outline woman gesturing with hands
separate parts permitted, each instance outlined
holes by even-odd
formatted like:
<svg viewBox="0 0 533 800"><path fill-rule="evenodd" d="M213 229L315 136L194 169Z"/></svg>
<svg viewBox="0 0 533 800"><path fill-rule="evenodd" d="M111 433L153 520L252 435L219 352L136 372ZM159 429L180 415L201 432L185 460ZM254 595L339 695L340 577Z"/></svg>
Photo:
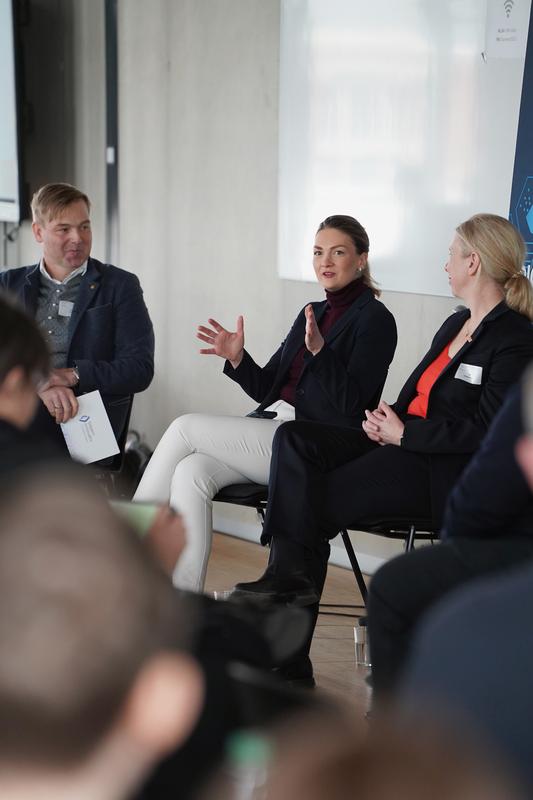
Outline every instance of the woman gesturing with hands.
<svg viewBox="0 0 533 800"><path fill-rule="evenodd" d="M244 318L239 316L233 331L214 318L198 326L196 336L205 345L200 350L201 355L215 355L224 359L224 374L233 380L259 405L249 417L219 416L215 414L185 414L172 422L157 447L138 488L134 500L168 502L182 513L188 533L187 545L174 574L174 580L181 588L202 589L211 545L212 499L220 489L230 484L247 482L268 483L273 434L284 420L310 420L345 427L360 426L366 408L377 405L396 346L396 327L392 315L376 297L380 294L371 278L368 262L369 241L365 230L353 217L339 215L329 217L320 224L314 243L313 264L317 279L325 291L325 300L308 304L300 312L283 342L264 366L259 367L245 347Z"/></svg>
<svg viewBox="0 0 533 800"><path fill-rule="evenodd" d="M243 316L239 316L237 320L235 332L228 331L215 320L210 318L208 321L210 328L202 325L198 326L197 338L212 346L211 347L199 349L201 354L212 355L216 355L228 360L235 370L241 362L244 348L244 323Z"/></svg>

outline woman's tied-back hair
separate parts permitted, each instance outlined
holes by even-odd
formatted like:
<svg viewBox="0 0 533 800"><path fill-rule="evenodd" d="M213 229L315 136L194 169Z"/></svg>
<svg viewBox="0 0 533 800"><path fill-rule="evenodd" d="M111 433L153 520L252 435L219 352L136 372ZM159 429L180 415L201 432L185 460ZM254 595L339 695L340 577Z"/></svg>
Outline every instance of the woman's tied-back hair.
<svg viewBox="0 0 533 800"><path fill-rule="evenodd" d="M90 212L90 201L87 195L70 184L64 183L50 183L40 188L32 197L31 205L33 221L39 224L44 224L54 219L68 206L75 202L82 201L86 204Z"/></svg>
<svg viewBox="0 0 533 800"><path fill-rule="evenodd" d="M36 381L47 376L50 369L50 355L45 341L35 321L28 316L15 302L11 297L4 292L0 292L0 384L4 381L8 373L15 367L20 367L28 378Z"/></svg>
<svg viewBox="0 0 533 800"><path fill-rule="evenodd" d="M369 238L367 233L363 226L353 217L346 215L332 215L323 220L318 227L317 233L325 229L337 229L350 237L358 254L369 253ZM379 297L381 293L371 275L368 260L361 273L360 280L371 289L375 297Z"/></svg>
<svg viewBox="0 0 533 800"><path fill-rule="evenodd" d="M505 302L512 309L533 320L533 288L530 281L523 271L526 251L524 240L519 232L507 219L493 214L481 213L473 216L455 229L464 244L463 255L473 252L478 253L483 271L501 286L505 296Z"/></svg>

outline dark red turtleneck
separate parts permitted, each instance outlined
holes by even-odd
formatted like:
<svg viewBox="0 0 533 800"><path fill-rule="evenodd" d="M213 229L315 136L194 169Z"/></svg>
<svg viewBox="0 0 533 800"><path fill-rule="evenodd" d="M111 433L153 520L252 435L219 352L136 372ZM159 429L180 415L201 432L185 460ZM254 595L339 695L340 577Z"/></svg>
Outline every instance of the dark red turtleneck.
<svg viewBox="0 0 533 800"><path fill-rule="evenodd" d="M318 324L321 334L325 336L359 296L368 288L361 280L357 279L338 291L325 291L327 303L325 311ZM304 366L304 357L308 351L304 344L296 355L287 374L287 381L280 391L280 398L294 407L296 387Z"/></svg>

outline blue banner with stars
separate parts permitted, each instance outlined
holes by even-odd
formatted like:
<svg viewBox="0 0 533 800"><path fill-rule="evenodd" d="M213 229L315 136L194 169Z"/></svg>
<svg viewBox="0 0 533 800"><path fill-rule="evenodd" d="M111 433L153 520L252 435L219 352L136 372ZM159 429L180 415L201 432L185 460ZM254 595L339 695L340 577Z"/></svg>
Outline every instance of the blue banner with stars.
<svg viewBox="0 0 533 800"><path fill-rule="evenodd" d="M513 178L509 218L520 231L526 243L527 251L525 268L528 276L533 278L533 100L533 10L530 15L527 47L522 90Z"/></svg>

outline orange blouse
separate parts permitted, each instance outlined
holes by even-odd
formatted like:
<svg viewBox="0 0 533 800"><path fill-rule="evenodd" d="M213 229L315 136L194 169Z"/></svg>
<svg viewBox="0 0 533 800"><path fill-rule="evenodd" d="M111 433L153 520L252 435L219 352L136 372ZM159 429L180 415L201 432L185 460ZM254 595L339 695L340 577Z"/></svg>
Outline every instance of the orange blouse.
<svg viewBox="0 0 533 800"><path fill-rule="evenodd" d="M417 394L410 403L407 410L408 414L426 418L430 392L435 382L443 370L451 360L448 354L449 342L440 354L426 369L421 375L417 383Z"/></svg>

